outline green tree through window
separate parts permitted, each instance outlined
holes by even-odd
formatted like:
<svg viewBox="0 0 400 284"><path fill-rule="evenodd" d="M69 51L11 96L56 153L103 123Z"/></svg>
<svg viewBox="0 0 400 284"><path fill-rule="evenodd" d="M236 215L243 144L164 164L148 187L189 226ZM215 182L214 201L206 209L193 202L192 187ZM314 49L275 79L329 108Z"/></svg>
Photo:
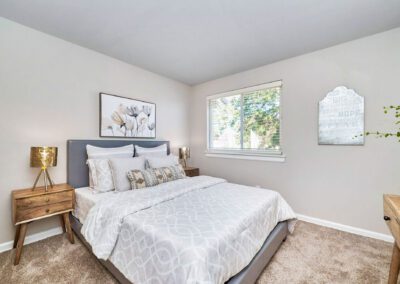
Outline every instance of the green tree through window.
<svg viewBox="0 0 400 284"><path fill-rule="evenodd" d="M267 150L280 150L280 96L281 86L267 87L246 92L246 90L242 93L209 99L209 148L213 149L230 150L256 150L260 151Z"/></svg>

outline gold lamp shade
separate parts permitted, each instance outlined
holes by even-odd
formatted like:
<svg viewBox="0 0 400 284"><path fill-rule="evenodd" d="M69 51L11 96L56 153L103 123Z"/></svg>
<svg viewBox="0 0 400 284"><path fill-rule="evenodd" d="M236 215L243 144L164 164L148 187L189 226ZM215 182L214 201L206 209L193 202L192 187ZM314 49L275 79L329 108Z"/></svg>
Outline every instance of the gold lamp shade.
<svg viewBox="0 0 400 284"><path fill-rule="evenodd" d="M179 148L179 159L182 159L184 162L184 167L186 167L186 161L189 157L190 159L190 148L188 147L183 147Z"/></svg>
<svg viewBox="0 0 400 284"><path fill-rule="evenodd" d="M30 160L30 166L33 167L38 167L40 168L45 167L45 168L49 167L53 167L57 165L57 158L58 148L56 147L49 147L43 146L45 147L31 147Z"/></svg>
<svg viewBox="0 0 400 284"><path fill-rule="evenodd" d="M58 147L51 147L44 146L40 147L31 147L30 158L30 167L37 167L41 169L36 179L32 189L36 187L38 181L41 175L44 174L44 179L45 189L47 192L48 183L49 181L50 187L53 187L53 182L51 179L47 169L49 167L54 167L57 165L57 161Z"/></svg>

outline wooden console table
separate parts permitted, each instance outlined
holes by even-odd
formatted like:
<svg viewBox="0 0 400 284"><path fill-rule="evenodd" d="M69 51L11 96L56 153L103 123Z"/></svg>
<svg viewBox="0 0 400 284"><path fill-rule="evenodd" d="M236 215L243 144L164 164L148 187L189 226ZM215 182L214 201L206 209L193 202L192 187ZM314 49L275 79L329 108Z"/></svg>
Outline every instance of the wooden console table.
<svg viewBox="0 0 400 284"><path fill-rule="evenodd" d="M389 275L389 279L388 284L396 284L397 282L399 272L400 268L400 249L399 251L400 243L400 195L394 195L384 194L384 219L390 230L395 240L392 256Z"/></svg>

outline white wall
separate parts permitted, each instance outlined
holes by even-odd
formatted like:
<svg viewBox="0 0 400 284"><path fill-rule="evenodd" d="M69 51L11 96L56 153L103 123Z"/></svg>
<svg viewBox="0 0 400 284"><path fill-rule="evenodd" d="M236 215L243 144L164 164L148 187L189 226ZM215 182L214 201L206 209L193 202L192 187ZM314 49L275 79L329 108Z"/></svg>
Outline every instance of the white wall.
<svg viewBox="0 0 400 284"><path fill-rule="evenodd" d="M382 219L382 193L400 193L400 144L393 139L384 141L368 137L365 146L319 146L317 138L318 101L337 86L342 85L352 88L365 97L366 105L366 130L393 130L393 118L383 114L382 109L383 105L400 104L400 29L395 29L390 31L265 66L195 86L192 91L191 106L190 142L192 150L191 164L200 167L202 173L226 178L230 181L250 185L258 185L279 191L293 207L296 212L318 218L383 233L389 233ZM286 163L282 163L214 158L205 157L206 143L206 96L226 91L278 80L283 79L282 108L282 148L287 157Z"/></svg>
<svg viewBox="0 0 400 284"><path fill-rule="evenodd" d="M157 138L171 141L171 146L175 148L188 143L189 126L187 121L188 95L191 90L188 86L67 42L4 19L0 17L0 217L0 244L13 239L14 230L11 218L11 190L32 186L38 170L29 167L29 156L30 146L41 145L59 146L58 166L49 170L56 183L66 182L66 139L91 138L98 139L98 119L99 113L98 92L105 92L150 101L157 104ZM50 220L37 221L28 226L28 235L59 225L57 217Z"/></svg>

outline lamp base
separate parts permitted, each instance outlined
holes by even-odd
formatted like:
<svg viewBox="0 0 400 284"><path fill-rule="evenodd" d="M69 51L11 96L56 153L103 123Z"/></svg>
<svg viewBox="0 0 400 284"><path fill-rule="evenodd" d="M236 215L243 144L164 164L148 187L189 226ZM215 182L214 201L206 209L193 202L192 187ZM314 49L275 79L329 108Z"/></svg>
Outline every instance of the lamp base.
<svg viewBox="0 0 400 284"><path fill-rule="evenodd" d="M45 190L47 193L48 189L48 182L50 186L52 189L54 184L49 174L47 168L41 168L40 172L39 173L37 177L32 188L33 191L35 189L40 177L41 177L42 173L44 176L44 182Z"/></svg>
<svg viewBox="0 0 400 284"><path fill-rule="evenodd" d="M187 164L186 159L182 159L183 163L183 167L186 168L187 166Z"/></svg>

